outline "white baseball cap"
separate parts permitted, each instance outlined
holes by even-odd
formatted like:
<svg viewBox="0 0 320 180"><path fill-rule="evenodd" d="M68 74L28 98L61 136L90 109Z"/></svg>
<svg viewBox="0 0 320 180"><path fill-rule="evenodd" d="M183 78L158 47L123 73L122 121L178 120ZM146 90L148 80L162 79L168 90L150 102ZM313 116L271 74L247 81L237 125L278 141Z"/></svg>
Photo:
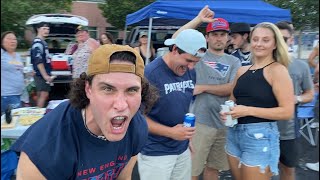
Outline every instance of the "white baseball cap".
<svg viewBox="0 0 320 180"><path fill-rule="evenodd" d="M176 37L175 39L168 39L163 43L168 46L175 45L182 50L187 53L197 57L203 57L207 48L206 49L207 45L206 40L203 34L200 32L196 30L192 29L188 29L181 31ZM202 52L199 51L201 50Z"/></svg>

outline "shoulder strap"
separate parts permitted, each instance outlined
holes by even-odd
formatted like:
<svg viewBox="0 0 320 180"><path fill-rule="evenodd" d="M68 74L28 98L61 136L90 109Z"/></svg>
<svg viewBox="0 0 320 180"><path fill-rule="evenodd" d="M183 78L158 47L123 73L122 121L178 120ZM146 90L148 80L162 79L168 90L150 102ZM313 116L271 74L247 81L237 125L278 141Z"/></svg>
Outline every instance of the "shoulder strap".
<svg viewBox="0 0 320 180"><path fill-rule="evenodd" d="M268 64L263 67L264 68L274 63L276 61L274 61Z"/></svg>
<svg viewBox="0 0 320 180"><path fill-rule="evenodd" d="M254 64L252 64L247 70L246 72L251 69Z"/></svg>

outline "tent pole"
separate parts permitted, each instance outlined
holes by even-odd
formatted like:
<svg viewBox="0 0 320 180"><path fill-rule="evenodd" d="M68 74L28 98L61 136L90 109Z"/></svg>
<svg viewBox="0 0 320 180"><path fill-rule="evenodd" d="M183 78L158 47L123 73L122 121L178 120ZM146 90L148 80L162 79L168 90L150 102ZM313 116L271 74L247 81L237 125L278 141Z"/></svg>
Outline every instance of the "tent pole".
<svg viewBox="0 0 320 180"><path fill-rule="evenodd" d="M150 61L149 56L150 56L149 54L153 52L150 52L151 40L152 25L153 19L151 16L149 19L148 35L147 50L146 60L145 64L147 65Z"/></svg>
<svg viewBox="0 0 320 180"><path fill-rule="evenodd" d="M126 23L124 30L124 37L122 43L122 45L125 45L126 44L127 30L127 25Z"/></svg>

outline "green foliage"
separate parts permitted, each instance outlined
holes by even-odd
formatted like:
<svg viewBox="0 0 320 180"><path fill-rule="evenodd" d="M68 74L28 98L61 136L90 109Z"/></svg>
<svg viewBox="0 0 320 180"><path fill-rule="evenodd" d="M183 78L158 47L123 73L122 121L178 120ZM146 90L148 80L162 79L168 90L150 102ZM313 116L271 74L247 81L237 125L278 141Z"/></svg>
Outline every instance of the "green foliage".
<svg viewBox="0 0 320 180"><path fill-rule="evenodd" d="M17 35L19 39L22 39L26 27L25 24L27 19L36 14L49 13L57 13L65 11L70 11L71 9L72 0L42 0L38 1L32 0L1 0L1 32L8 31L14 31Z"/></svg>
<svg viewBox="0 0 320 180"><path fill-rule="evenodd" d="M319 27L319 0L265 0L265 1L274 5L278 7L291 10L291 13L292 19L295 29L299 30L303 30L317 28Z"/></svg>
<svg viewBox="0 0 320 180"><path fill-rule="evenodd" d="M131 13L135 12L141 8L146 6L150 4L156 0L105 0L105 3L101 4L99 4L99 8L102 10L104 18L105 17L106 17L108 22L118 29L123 29L125 25L126 16Z"/></svg>

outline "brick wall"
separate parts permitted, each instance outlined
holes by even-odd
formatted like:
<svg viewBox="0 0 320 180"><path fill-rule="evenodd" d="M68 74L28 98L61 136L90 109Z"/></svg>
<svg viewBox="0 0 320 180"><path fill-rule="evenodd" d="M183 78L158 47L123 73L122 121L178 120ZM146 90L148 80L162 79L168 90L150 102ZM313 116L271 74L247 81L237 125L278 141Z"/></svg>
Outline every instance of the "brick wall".
<svg viewBox="0 0 320 180"><path fill-rule="evenodd" d="M88 19L90 28L91 27L97 27L98 35L97 33L98 36L105 31L108 27L112 27L113 26L106 21L106 18L103 17L102 12L98 7L98 3L90 2L85 2L73 1L72 3L72 7L71 14L82 16Z"/></svg>

